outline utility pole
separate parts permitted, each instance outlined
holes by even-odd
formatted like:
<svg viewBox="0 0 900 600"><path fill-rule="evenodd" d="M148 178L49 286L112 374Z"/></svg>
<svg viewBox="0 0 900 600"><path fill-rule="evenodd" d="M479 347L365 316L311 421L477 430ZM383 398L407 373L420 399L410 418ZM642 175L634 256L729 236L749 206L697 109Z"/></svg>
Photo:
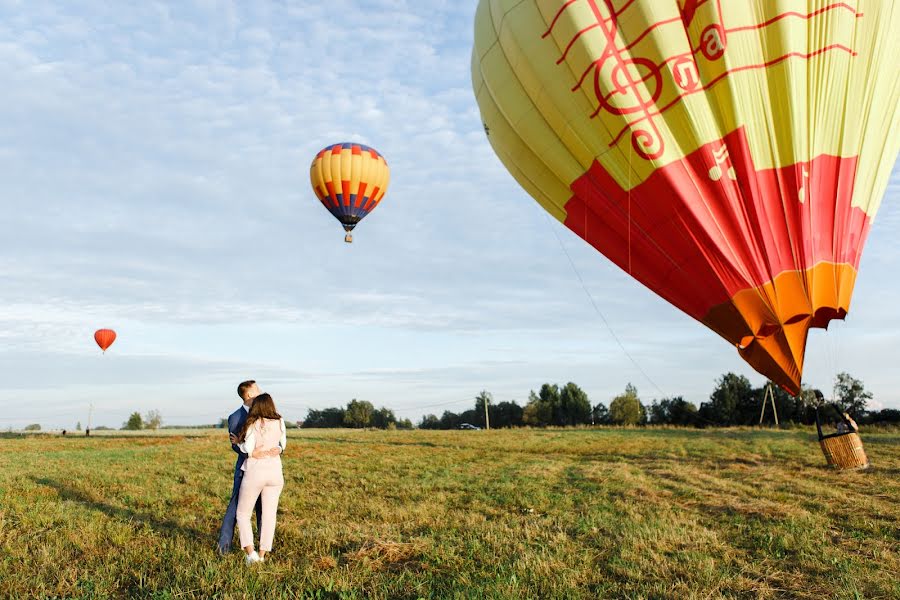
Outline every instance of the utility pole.
<svg viewBox="0 0 900 600"><path fill-rule="evenodd" d="M92 400L89 406L89 413L86 432L86 436L90 436L91 423L93 407L93 403Z"/></svg>
<svg viewBox="0 0 900 600"><path fill-rule="evenodd" d="M486 429L490 431L489 414L488 409L489 401L489 397L485 393L484 397L485 417Z"/></svg>

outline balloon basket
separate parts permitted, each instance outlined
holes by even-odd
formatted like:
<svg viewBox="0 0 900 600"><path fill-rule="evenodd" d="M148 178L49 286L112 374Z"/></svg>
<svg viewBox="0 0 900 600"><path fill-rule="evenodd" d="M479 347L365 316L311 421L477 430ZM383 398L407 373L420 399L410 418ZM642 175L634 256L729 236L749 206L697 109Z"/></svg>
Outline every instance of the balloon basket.
<svg viewBox="0 0 900 600"><path fill-rule="evenodd" d="M855 431L822 438L820 444L828 465L840 470L859 470L868 468L870 464L864 449L860 436Z"/></svg>
<svg viewBox="0 0 900 600"><path fill-rule="evenodd" d="M352 243L353 239L351 234L349 233L348 232L345 236L344 241L347 243Z"/></svg>
<svg viewBox="0 0 900 600"><path fill-rule="evenodd" d="M828 465L838 470L859 470L868 468L870 464L866 454L860 437L856 431L850 431L825 435L822 431L822 405L816 408L816 424L819 442ZM841 410L836 405L832 404L834 410L841 415Z"/></svg>

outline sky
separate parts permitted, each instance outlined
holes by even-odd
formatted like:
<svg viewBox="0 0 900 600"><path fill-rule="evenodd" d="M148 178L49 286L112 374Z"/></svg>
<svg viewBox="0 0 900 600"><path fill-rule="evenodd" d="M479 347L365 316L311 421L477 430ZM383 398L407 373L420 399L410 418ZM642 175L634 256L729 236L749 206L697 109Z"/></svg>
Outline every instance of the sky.
<svg viewBox="0 0 900 600"><path fill-rule="evenodd" d="M236 383L253 377L271 394L287 420L301 420L310 408L344 405L353 398L392 408L400 419L468 409L481 389L521 404L543 383L577 382L594 402L607 402L632 382L644 401L678 394L697 404L707 399L718 377L729 371L746 375L755 386L765 382L728 343L642 287L540 209L503 168L486 140L471 87L470 66L475 0L190 1L125 3L0 0L0 379L4 386L0 428L86 426L91 405L93 426L120 427L132 411L160 410L165 424L212 424L239 407ZM810 334L804 382L829 391L836 372L848 371L874 393L873 407L900 407L900 369L895 368L900 331L900 170L895 166L884 201L868 240L848 319ZM388 159L392 178L386 199L355 231L353 245L343 243L343 230L310 192L308 170L313 155L327 144L352 140L374 146ZM112 327L120 337L105 355L92 342L95 328Z"/></svg>

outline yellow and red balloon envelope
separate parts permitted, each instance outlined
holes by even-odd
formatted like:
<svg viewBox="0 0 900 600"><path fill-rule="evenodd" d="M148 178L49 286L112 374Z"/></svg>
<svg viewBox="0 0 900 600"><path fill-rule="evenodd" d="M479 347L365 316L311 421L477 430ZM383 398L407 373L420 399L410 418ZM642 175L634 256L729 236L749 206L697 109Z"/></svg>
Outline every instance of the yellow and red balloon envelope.
<svg viewBox="0 0 900 600"><path fill-rule="evenodd" d="M343 226L347 234L345 241L352 241L350 234L354 227L374 209L385 195L389 181L390 174L388 166L383 156L374 149L364 145L353 143L341 143L328 146L316 154L310 169L311 185L321 203Z"/></svg>
<svg viewBox="0 0 900 600"><path fill-rule="evenodd" d="M846 316L864 244L900 146L900 62L897 58L900 16L896 3L879 0L820 1L792 0L481 0L477 8L472 66L473 85L490 143L511 174L546 210L637 280L738 347L747 363L794 394L799 390L808 330Z"/></svg>
<svg viewBox="0 0 900 600"><path fill-rule="evenodd" d="M95 341L104 353L112 344L116 338L116 332L110 329L100 329L95 332L94 337Z"/></svg>

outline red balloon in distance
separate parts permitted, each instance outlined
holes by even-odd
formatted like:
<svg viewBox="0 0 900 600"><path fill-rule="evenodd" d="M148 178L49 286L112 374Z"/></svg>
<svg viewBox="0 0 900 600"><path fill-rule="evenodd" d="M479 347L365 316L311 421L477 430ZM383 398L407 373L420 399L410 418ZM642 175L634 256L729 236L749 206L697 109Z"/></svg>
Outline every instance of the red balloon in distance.
<svg viewBox="0 0 900 600"><path fill-rule="evenodd" d="M105 352L112 344L116 338L116 332L110 329L99 329L94 333L94 338L98 346Z"/></svg>

